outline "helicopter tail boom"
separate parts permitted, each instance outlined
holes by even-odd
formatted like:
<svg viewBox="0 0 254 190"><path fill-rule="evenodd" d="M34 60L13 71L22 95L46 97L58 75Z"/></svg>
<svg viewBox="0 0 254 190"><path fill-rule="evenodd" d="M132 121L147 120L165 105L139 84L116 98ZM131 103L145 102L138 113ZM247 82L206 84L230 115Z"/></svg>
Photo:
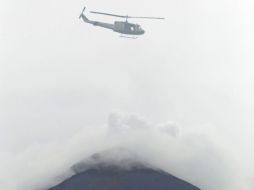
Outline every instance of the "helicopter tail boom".
<svg viewBox="0 0 254 190"><path fill-rule="evenodd" d="M92 24L92 25L101 27L109 29L114 30L114 24L105 23L96 21L89 20L85 15L84 13L86 8L87 7L84 7L79 17L81 20L81 17L83 21L87 23Z"/></svg>

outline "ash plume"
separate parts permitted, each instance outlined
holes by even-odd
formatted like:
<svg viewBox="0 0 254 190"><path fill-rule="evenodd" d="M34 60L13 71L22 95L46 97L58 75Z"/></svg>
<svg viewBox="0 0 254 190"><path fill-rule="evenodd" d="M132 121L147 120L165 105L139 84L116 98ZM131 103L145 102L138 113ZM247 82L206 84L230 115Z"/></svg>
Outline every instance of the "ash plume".
<svg viewBox="0 0 254 190"><path fill-rule="evenodd" d="M188 130L180 129L179 125L174 122L167 122L164 127L163 124L153 124L141 117L131 114L114 113L109 116L109 121L107 125L101 127L84 129L60 144L33 147L25 152L20 156L9 163L17 163L11 166L13 170L6 170L5 175L1 175L0 181L5 181L8 190L26 189L31 190L44 189L57 184L79 172L81 172L93 167L109 167L127 169L139 167L147 167L165 171L184 180L196 185L202 189L207 190L233 190L244 186L244 180L239 180L239 174L234 161L226 155L225 151L212 136L205 133ZM13 185L12 180L22 173L22 176ZM5 162L3 168L7 168L11 165ZM178 131L179 135L175 135L175 131ZM173 134L171 129L173 127ZM169 131L164 129L170 129Z"/></svg>

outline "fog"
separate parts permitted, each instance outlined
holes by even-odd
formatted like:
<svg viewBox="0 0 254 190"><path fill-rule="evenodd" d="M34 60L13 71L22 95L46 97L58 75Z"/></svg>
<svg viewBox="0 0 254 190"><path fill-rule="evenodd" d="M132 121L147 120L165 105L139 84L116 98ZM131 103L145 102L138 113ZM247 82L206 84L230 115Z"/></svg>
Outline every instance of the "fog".
<svg viewBox="0 0 254 190"><path fill-rule="evenodd" d="M254 2L248 0L238 1L221 0L209 1L143 1L84 1L34 1L0 0L0 169L0 188L7 190L33 190L47 187L60 181L70 175L68 171L73 164L97 152L120 147L127 149L143 158L145 162L163 169L204 189L212 190L253 189L253 123L254 94L253 83L254 59L253 55L254 25L252 21ZM145 35L136 40L120 38L118 34L111 31L85 24L78 17L84 5L90 10L139 16L153 16L166 17L166 21L131 20L135 23L139 23L146 31ZM87 13L88 18L112 23L116 19Z"/></svg>

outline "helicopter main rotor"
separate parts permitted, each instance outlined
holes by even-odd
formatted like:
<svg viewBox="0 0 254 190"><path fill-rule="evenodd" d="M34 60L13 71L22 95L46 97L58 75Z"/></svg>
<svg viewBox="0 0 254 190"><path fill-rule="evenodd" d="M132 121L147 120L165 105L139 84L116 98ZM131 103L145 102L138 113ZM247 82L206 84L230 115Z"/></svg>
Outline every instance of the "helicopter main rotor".
<svg viewBox="0 0 254 190"><path fill-rule="evenodd" d="M120 15L107 13L92 11L90 11L90 13L103 15L117 17L121 18L125 18L127 23L128 18L129 19L164 19L166 18L158 17L138 17L134 16L136 17L125 15Z"/></svg>

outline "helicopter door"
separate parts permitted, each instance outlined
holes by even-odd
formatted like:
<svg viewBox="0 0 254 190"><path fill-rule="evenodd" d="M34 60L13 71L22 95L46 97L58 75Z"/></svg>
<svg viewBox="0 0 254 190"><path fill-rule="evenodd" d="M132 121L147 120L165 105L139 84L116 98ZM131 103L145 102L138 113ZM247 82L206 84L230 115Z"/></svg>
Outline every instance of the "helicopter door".
<svg viewBox="0 0 254 190"><path fill-rule="evenodd" d="M125 30L125 23L121 22L117 22L116 20L115 25L115 31L121 32Z"/></svg>

